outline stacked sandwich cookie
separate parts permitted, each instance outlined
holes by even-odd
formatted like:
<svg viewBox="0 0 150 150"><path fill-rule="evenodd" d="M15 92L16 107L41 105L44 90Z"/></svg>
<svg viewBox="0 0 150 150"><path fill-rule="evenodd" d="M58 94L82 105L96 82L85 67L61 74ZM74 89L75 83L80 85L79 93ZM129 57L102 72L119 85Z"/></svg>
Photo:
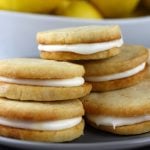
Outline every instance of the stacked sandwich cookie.
<svg viewBox="0 0 150 150"><path fill-rule="evenodd" d="M58 60L88 60L102 59L111 57L116 55L120 53L120 51L119 47L123 45L123 40L121 35L121 31L119 26L95 26L91 25L93 26L86 26L70 28L53 30L48 31L44 32L39 32L37 35L38 49L40 50L40 54L41 58L45 59Z"/></svg>
<svg viewBox="0 0 150 150"><path fill-rule="evenodd" d="M147 49L142 46L126 45L125 45L120 48L121 52L116 56L111 58L100 60L83 62L82 64L85 68L86 71L85 78L86 81L92 84L93 87L92 90L93 91L101 92L113 90L124 88L131 86L132 86L138 83L143 79L144 79L146 72L147 69L146 64L148 57L148 53Z"/></svg>
<svg viewBox="0 0 150 150"><path fill-rule="evenodd" d="M84 110L82 105L80 101L79 100L75 100L56 102L31 102L13 101L9 99L0 98L0 135L2 136L14 138L18 139L35 141L52 142L61 142L70 141L75 139L79 137L83 134L84 126L84 122L82 118L84 114Z"/></svg>
<svg viewBox="0 0 150 150"><path fill-rule="evenodd" d="M143 82L131 87L119 90L101 93L92 93L82 99L83 104L86 111L86 119L89 124L98 129L121 135L131 135L140 134L148 132L150 132L150 100L149 96L150 90L150 77L148 80L148 78L143 80Z"/></svg>
<svg viewBox="0 0 150 150"><path fill-rule="evenodd" d="M67 100L74 99L82 97L86 95L90 92L91 88L90 84L84 82L84 80L83 76L85 72L83 66L66 62L60 62L51 60L33 59L29 59L22 58L18 59L14 59L2 60L0 62L0 96L2 97L19 100L27 100L44 101Z"/></svg>
<svg viewBox="0 0 150 150"><path fill-rule="evenodd" d="M86 95L90 92L91 88L90 84L84 82L83 76L85 72L83 66L66 62L59 62L51 60L33 59L21 58L19 59L14 59L0 60L0 126L0 135L19 139L52 142L59 142L70 141L79 137L83 134L84 126L84 122L82 118L84 111L82 103L77 99Z"/></svg>

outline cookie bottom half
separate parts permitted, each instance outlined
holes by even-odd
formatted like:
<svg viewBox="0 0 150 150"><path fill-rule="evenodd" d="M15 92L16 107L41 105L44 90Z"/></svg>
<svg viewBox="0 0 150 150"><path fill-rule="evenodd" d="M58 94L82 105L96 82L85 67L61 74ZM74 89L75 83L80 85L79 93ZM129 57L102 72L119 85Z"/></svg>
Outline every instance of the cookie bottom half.
<svg viewBox="0 0 150 150"><path fill-rule="evenodd" d="M90 93L92 87L91 86L90 84L86 83L84 85L76 87L67 87L69 88L63 87L50 87L34 86L22 85L12 84L1 82L0 83L0 97L9 98L7 99L24 100L41 101L50 101L63 100L67 100L76 99L82 97Z"/></svg>
<svg viewBox="0 0 150 150"><path fill-rule="evenodd" d="M106 126L100 125L98 126L94 123L88 120L87 119L88 124L89 124L95 128L101 130L116 134L121 135L134 135L141 134L145 133L150 132L150 121L140 123L129 125L117 127L115 129L111 126Z"/></svg>
<svg viewBox="0 0 150 150"><path fill-rule="evenodd" d="M118 48L113 48L108 50L100 52L99 52L92 54L84 55L71 52L51 52L41 51L40 56L43 59L58 60L64 60L62 61L67 60L91 60L102 59L111 57L116 55L120 53L120 49Z"/></svg>
<svg viewBox="0 0 150 150"><path fill-rule="evenodd" d="M135 75L125 78L114 80L109 81L97 82L88 82L92 84L92 91L98 92L96 91L102 92L114 90L125 88L129 87L138 83L143 80L146 75L147 71L147 67L142 71L140 72Z"/></svg>
<svg viewBox="0 0 150 150"><path fill-rule="evenodd" d="M57 131L41 131L31 130L15 128L4 126L0 125L0 135L6 137L18 139L30 141L34 141L49 142L62 142L71 141L83 135L84 127L84 120L82 120L79 124L71 128L63 130Z"/></svg>

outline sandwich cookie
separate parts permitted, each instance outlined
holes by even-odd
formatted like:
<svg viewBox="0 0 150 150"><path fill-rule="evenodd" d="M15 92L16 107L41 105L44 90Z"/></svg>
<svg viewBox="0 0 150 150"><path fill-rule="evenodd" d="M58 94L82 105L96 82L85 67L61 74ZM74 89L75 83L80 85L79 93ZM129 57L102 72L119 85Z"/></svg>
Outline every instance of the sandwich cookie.
<svg viewBox="0 0 150 150"><path fill-rule="evenodd" d="M121 51L117 48L123 45L123 40L121 35L121 31L119 26L95 26L91 25L93 26L83 26L79 27L69 28L54 30L50 30L45 32L41 32L37 33L38 50L39 48L41 58L45 59L56 60L84 60L99 59L108 58L117 55Z"/></svg>
<svg viewBox="0 0 150 150"><path fill-rule="evenodd" d="M37 59L31 59L21 58L19 59L13 59L1 60L0 63L0 97L9 98L11 99L22 100L47 101L63 100L67 100L74 99L82 97L86 95L90 92L91 88L90 84L84 82L84 78L81 76L83 76L85 71L84 70L83 66L66 62L60 62L47 60Z"/></svg>
<svg viewBox="0 0 150 150"><path fill-rule="evenodd" d="M44 102L46 103L38 102L32 102L14 101L2 98L0 98L0 135L5 137L9 137L18 139L35 141L54 142L61 142L70 141L79 137L84 134L83 133L84 127L84 122L82 118L83 114L84 116L84 111L82 103L78 100L67 101L55 102Z"/></svg>
<svg viewBox="0 0 150 150"><path fill-rule="evenodd" d="M150 79L147 79L134 86L128 88L122 89L116 91L112 91L101 93L92 93L89 95L83 98L82 99L83 104L85 109L87 122L94 127L99 129L102 130L117 134L124 135L130 135L146 133L146 132L150 132L150 95L149 97L150 89Z"/></svg>
<svg viewBox="0 0 150 150"><path fill-rule="evenodd" d="M141 46L139 46L125 45L120 48L122 52L118 55L114 57L107 59L91 61L86 61L80 64L84 65L86 71L85 78L86 81L92 84L93 88L91 89L94 91L107 91L112 90L119 89L131 86L141 81L144 77L147 69L146 64L148 57L148 53L147 49Z"/></svg>

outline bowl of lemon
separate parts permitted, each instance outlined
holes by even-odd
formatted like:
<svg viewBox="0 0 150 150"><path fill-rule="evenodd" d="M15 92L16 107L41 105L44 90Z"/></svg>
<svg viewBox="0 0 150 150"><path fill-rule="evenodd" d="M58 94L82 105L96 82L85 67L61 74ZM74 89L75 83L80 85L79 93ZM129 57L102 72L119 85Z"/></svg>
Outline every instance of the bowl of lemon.
<svg viewBox="0 0 150 150"><path fill-rule="evenodd" d="M125 1L117 0L108 0L110 1L102 0L43 0L0 0L0 34L1 32L0 41L0 49L4 51L0 51L0 57L3 57L7 52L7 56L13 57L14 54L14 49L17 53L17 57L24 56L33 57L38 56L37 46L35 42L35 37L37 32L40 31L58 28L86 25L92 25L119 24L122 29L125 43L140 44L150 47L150 41L149 43L150 36L150 32L149 28L150 22L150 0L123 0Z"/></svg>

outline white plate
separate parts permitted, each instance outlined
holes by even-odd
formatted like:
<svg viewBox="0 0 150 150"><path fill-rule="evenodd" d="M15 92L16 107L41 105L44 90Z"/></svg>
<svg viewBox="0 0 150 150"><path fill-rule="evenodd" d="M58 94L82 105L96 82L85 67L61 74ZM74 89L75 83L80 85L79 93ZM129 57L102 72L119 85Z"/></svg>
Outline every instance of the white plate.
<svg viewBox="0 0 150 150"><path fill-rule="evenodd" d="M15 148L33 150L33 149L40 150L51 150L49 149L58 150L80 150L78 149L87 150L92 150L90 149L97 150L101 150L99 149L106 150L111 150L124 149L135 148L143 146L147 146L150 145L150 133L140 135L132 136L123 136L115 135L99 131L90 127L88 127L87 129L86 127L85 135L78 139L72 142L66 143L48 143L25 141L17 140L9 138L6 138L0 137L0 144L4 146L7 146Z"/></svg>

